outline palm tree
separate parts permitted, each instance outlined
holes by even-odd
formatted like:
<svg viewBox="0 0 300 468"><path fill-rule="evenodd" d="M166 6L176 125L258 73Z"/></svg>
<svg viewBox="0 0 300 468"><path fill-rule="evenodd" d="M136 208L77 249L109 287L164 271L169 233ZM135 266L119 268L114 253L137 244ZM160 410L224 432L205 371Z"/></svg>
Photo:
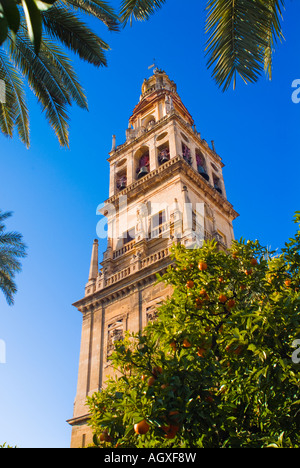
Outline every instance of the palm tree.
<svg viewBox="0 0 300 468"><path fill-rule="evenodd" d="M99 20L111 31L119 31L119 25L118 18L113 9L106 1L98 0L57 0L49 10L42 12L42 23L43 27L41 44L37 55L35 44L30 40L23 9L19 8L20 17L21 21L17 32L7 31L7 37L0 50L0 84L5 83L5 102L0 103L0 129L5 135L12 137L16 127L20 139L28 148L30 144L29 131L29 118L25 92L26 80L41 105L43 110L61 145L65 147L69 147L69 118L68 111L73 102L84 109L88 108L86 96L68 55L65 50L66 48L78 55L81 59L97 67L107 66L106 52L109 48L108 44L99 37L82 21L82 17L92 16Z"/></svg>
<svg viewBox="0 0 300 468"><path fill-rule="evenodd" d="M26 257L26 247L22 240L22 235L16 232L5 232L5 226L4 221L13 214L10 212L4 212L0 210L0 289L3 293L9 306L14 304L14 296L17 290L14 280L15 274L21 271L21 264L19 259Z"/></svg>
<svg viewBox="0 0 300 468"><path fill-rule="evenodd" d="M282 13L284 8L285 0L207 0L206 5L207 15L205 31L208 36L206 47L207 62L208 68L212 68L212 74L218 86L222 87L223 91L227 90L232 82L235 88L237 76L239 76L246 82L256 82L264 71L271 79L272 69L272 58L274 46L277 40L283 38L281 26ZM123 0L121 6L121 18L125 25L128 21L137 20L146 20L157 10L162 7L166 0Z"/></svg>

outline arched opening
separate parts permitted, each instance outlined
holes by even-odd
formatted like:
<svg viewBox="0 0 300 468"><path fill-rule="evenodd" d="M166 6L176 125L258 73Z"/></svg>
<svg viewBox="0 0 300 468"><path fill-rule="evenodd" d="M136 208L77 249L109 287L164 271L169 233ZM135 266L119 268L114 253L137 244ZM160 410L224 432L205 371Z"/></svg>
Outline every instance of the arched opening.
<svg viewBox="0 0 300 468"><path fill-rule="evenodd" d="M145 146L145 147L140 148L136 153L135 157L136 161L136 175L138 180L147 175L150 171L150 157L149 148Z"/></svg>
<svg viewBox="0 0 300 468"><path fill-rule="evenodd" d="M191 151L189 147L184 143L182 141L182 155L184 160L190 165L192 165L192 160Z"/></svg>
<svg viewBox="0 0 300 468"><path fill-rule="evenodd" d="M217 177L214 173L213 176L213 185L215 189L216 190L222 195L221 182L219 177Z"/></svg>
<svg viewBox="0 0 300 468"><path fill-rule="evenodd" d="M165 142L165 143L158 147L158 162L159 166L163 165L164 164L170 160L170 155L169 142Z"/></svg>
<svg viewBox="0 0 300 468"><path fill-rule="evenodd" d="M120 191L124 190L127 186L127 171L125 170L123 170L118 173L117 172L116 179L116 187L118 191Z"/></svg>
<svg viewBox="0 0 300 468"><path fill-rule="evenodd" d="M142 127L146 129L147 130L151 129L155 124L156 123L155 118L153 115L150 115L148 116L142 120Z"/></svg>
<svg viewBox="0 0 300 468"><path fill-rule="evenodd" d="M209 175L207 174L206 163L205 159L202 153L199 149L196 149L196 160L198 173L206 180L209 181Z"/></svg>

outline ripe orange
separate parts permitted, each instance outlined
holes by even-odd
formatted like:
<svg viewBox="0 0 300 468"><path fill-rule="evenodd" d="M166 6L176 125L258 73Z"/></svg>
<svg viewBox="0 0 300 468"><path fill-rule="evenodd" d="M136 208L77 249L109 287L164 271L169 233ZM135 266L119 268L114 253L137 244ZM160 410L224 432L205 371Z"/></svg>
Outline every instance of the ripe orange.
<svg viewBox="0 0 300 468"><path fill-rule="evenodd" d="M203 358L204 357L206 353L206 349L202 348L198 348L197 353L198 356Z"/></svg>
<svg viewBox="0 0 300 468"><path fill-rule="evenodd" d="M101 433L99 437L100 441L105 442L111 442L112 439L111 438L108 433L104 431L105 432Z"/></svg>
<svg viewBox="0 0 300 468"><path fill-rule="evenodd" d="M206 271L208 267L207 263L203 261L201 261L200 263L199 261L198 267L200 271Z"/></svg>
<svg viewBox="0 0 300 468"><path fill-rule="evenodd" d="M227 304L227 308L229 308L229 309L234 307L235 305L236 304L234 299L230 299Z"/></svg>
<svg viewBox="0 0 300 468"><path fill-rule="evenodd" d="M149 387L154 385L156 381L155 377L153 376L149 378L147 384L148 382L148 385Z"/></svg>
<svg viewBox="0 0 300 468"><path fill-rule="evenodd" d="M250 261L251 265L253 266L257 266L258 262L256 258L252 258Z"/></svg>
<svg viewBox="0 0 300 468"><path fill-rule="evenodd" d="M188 289L192 289L194 286L194 282L192 280L188 280L190 281L187 281L186 286Z"/></svg>
<svg viewBox="0 0 300 468"><path fill-rule="evenodd" d="M184 339L183 342L183 347L188 348L190 348L192 346L190 342L186 339Z"/></svg>
<svg viewBox="0 0 300 468"><path fill-rule="evenodd" d="M199 310L203 305L204 301L199 298L197 298L196 301L196 306Z"/></svg>
<svg viewBox="0 0 300 468"><path fill-rule="evenodd" d="M173 340L170 344L170 345L174 351L176 351L177 347L175 340L174 342Z"/></svg>
<svg viewBox="0 0 300 468"><path fill-rule="evenodd" d="M146 420L143 420L137 424L134 425L134 430L137 434L142 435L146 434L149 431L150 427Z"/></svg>
<svg viewBox="0 0 300 468"><path fill-rule="evenodd" d="M159 376L158 375L158 374L162 374L163 371L161 367L160 366L156 366L152 368L152 372L155 377Z"/></svg>
<svg viewBox="0 0 300 468"><path fill-rule="evenodd" d="M164 426L163 429L166 433L165 437L168 439L174 439L179 429L179 426L173 425L172 424L168 426Z"/></svg>
<svg viewBox="0 0 300 468"><path fill-rule="evenodd" d="M227 299L228 300L227 296L226 296L223 294L222 293L219 297L219 302L224 303L226 303Z"/></svg>
<svg viewBox="0 0 300 468"><path fill-rule="evenodd" d="M284 283L286 287L290 287L291 285L291 281L292 280L288 279L287 280L286 279Z"/></svg>

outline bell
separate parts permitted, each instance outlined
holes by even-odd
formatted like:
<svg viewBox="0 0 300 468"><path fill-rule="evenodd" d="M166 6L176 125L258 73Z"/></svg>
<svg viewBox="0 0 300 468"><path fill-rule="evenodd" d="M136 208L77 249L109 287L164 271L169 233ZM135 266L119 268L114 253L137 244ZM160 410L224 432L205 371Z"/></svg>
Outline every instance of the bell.
<svg viewBox="0 0 300 468"><path fill-rule="evenodd" d="M148 168L145 166L144 166L140 168L138 175L138 179L139 179L145 176L149 173Z"/></svg>
<svg viewBox="0 0 300 468"><path fill-rule="evenodd" d="M160 158L160 161L161 165L169 161L169 158L167 154L163 154Z"/></svg>

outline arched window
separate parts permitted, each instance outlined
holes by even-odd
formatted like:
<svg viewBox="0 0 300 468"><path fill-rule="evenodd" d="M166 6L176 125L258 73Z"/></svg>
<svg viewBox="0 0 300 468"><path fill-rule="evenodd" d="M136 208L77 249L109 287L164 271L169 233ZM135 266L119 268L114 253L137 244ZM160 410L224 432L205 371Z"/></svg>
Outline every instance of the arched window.
<svg viewBox="0 0 300 468"><path fill-rule="evenodd" d="M190 165L192 165L192 160L191 151L189 147L184 143L182 143L182 155L185 161Z"/></svg>
<svg viewBox="0 0 300 468"><path fill-rule="evenodd" d="M209 175L207 174L206 165L205 159L202 153L199 149L196 149L196 156L197 168L198 172L205 180L209 181Z"/></svg>
<svg viewBox="0 0 300 468"><path fill-rule="evenodd" d="M142 120L142 127L143 127L147 130L151 129L155 124L156 123L155 118L153 115L149 115L149 116Z"/></svg>
<svg viewBox="0 0 300 468"><path fill-rule="evenodd" d="M169 142L167 142L165 143L159 147L158 148L158 160L159 166L163 165L164 164L170 160L170 153L169 146Z"/></svg>
<svg viewBox="0 0 300 468"><path fill-rule="evenodd" d="M149 148L147 147L142 147L141 149L137 151L136 155L137 165L136 173L137 175L137 179L140 179L146 175L150 172L150 161Z"/></svg>
<svg viewBox="0 0 300 468"><path fill-rule="evenodd" d="M218 177L214 174L213 177L213 183L215 190L216 190L222 195L223 191L222 193L220 178Z"/></svg>
<svg viewBox="0 0 300 468"><path fill-rule="evenodd" d="M116 177L116 186L118 191L120 191L124 190L127 186L127 175L126 171L121 171L123 172L118 173Z"/></svg>

